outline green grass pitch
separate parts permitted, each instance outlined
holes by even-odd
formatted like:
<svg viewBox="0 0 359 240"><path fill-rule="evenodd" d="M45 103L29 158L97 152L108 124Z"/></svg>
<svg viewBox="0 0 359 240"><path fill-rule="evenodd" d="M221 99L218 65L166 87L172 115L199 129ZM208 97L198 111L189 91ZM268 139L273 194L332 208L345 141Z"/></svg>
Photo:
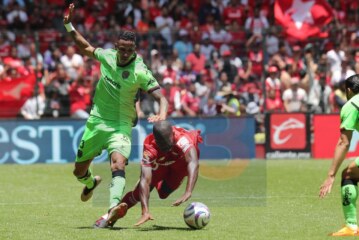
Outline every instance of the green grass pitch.
<svg viewBox="0 0 359 240"><path fill-rule="evenodd" d="M109 163L93 165L94 172L101 175L104 179L91 201L83 204L80 200L81 185L72 175L73 164L55 165L40 164L27 166L13 165L0 165L0 239L27 239L31 240L52 239L123 239L127 240L134 239L164 239L169 240L176 239L261 239L326 239L328 233L338 230L343 224L343 219L339 191L340 181L337 177L332 193L323 201L318 198L319 187L325 177L330 161L300 160L276 160L266 161L256 160L243 165L225 161L201 161L201 173L196 188L190 201L200 201L208 206L212 214L210 223L203 230L190 230L185 224L182 217L183 210L186 204L176 207L169 206L183 193L184 185L166 200L160 200L154 190L151 195L150 208L155 219L138 228L132 226L140 216L140 204L130 210L125 218L118 221L113 229L93 229L92 225L97 218L106 211L108 200L108 186L110 179ZM139 165L131 162L126 171L127 181L126 191L132 189L139 176ZM347 160L342 167L346 166Z"/></svg>

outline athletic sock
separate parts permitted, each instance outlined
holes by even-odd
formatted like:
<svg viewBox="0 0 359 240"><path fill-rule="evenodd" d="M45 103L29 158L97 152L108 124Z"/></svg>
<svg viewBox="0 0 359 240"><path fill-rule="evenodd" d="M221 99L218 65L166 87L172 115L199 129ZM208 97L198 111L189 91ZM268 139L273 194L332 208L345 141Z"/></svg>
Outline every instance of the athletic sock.
<svg viewBox="0 0 359 240"><path fill-rule="evenodd" d="M89 168L84 176L82 177L77 178L79 182L80 182L85 185L86 185L87 188L90 189L94 187L94 177L90 168Z"/></svg>
<svg viewBox="0 0 359 240"><path fill-rule="evenodd" d="M138 188L137 191L133 191L126 193L127 194L123 197L122 202L127 204L128 208L129 209L135 205L136 205L138 201L139 203L139 196L137 196L139 191L138 192Z"/></svg>
<svg viewBox="0 0 359 240"><path fill-rule="evenodd" d="M357 217L356 206L356 202L358 195L357 182L350 179L346 179L342 181L341 193L342 197L342 206L344 214L346 225L354 230L357 230Z"/></svg>
<svg viewBox="0 0 359 240"><path fill-rule="evenodd" d="M123 194L125 186L126 181L125 178L125 174L124 170L117 170L112 173L112 181L110 187L110 209L116 206L121 202L121 198Z"/></svg>

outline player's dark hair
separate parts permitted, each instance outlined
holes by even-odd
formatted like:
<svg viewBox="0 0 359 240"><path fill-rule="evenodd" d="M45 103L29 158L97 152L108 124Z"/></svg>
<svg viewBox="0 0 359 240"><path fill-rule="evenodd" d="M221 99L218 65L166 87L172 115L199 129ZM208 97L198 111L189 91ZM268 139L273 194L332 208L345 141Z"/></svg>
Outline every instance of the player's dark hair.
<svg viewBox="0 0 359 240"><path fill-rule="evenodd" d="M126 30L122 30L119 32L118 39L123 39L121 40L136 42L136 36L135 32L130 31Z"/></svg>
<svg viewBox="0 0 359 240"><path fill-rule="evenodd" d="M345 87L351 89L355 94L359 93L359 74L355 74L357 75L354 75L350 77L345 80Z"/></svg>

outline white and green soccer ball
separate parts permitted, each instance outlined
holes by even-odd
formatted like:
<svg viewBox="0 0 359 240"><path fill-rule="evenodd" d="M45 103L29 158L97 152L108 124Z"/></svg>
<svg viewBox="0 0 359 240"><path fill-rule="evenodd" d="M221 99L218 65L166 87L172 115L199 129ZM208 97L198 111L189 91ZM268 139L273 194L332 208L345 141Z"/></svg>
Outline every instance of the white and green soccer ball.
<svg viewBox="0 0 359 240"><path fill-rule="evenodd" d="M209 223L211 215L209 210L207 206L205 204L198 202L191 202L185 209L183 215L185 223L191 228L194 229L200 229L204 227Z"/></svg>

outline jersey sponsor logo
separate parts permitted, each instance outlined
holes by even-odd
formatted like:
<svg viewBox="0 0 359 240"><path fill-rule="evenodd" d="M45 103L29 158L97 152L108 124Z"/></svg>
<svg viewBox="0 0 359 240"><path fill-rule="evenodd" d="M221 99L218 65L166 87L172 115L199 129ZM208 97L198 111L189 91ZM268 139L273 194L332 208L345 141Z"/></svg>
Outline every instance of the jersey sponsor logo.
<svg viewBox="0 0 359 240"><path fill-rule="evenodd" d="M105 80L109 82L116 87L116 88L121 89L121 85L108 77L109 76L105 76Z"/></svg>
<svg viewBox="0 0 359 240"><path fill-rule="evenodd" d="M306 144L306 122L305 115L294 115L290 116L286 115L272 115L270 120L271 124L270 136L271 140L271 145L272 149L301 149L305 148Z"/></svg>
<svg viewBox="0 0 359 240"><path fill-rule="evenodd" d="M123 72L122 73L122 77L123 79L127 79L129 77L130 73L131 72L125 71Z"/></svg>
<svg viewBox="0 0 359 240"><path fill-rule="evenodd" d="M184 136L182 137L178 140L177 144L185 154L186 151L191 145L190 141L185 137Z"/></svg>
<svg viewBox="0 0 359 240"><path fill-rule="evenodd" d="M157 161L161 161L164 159L158 160L160 159L155 159L151 162L152 166L152 170L154 171L156 170L161 166L168 166L174 164L175 162L174 160L172 161L159 162Z"/></svg>

